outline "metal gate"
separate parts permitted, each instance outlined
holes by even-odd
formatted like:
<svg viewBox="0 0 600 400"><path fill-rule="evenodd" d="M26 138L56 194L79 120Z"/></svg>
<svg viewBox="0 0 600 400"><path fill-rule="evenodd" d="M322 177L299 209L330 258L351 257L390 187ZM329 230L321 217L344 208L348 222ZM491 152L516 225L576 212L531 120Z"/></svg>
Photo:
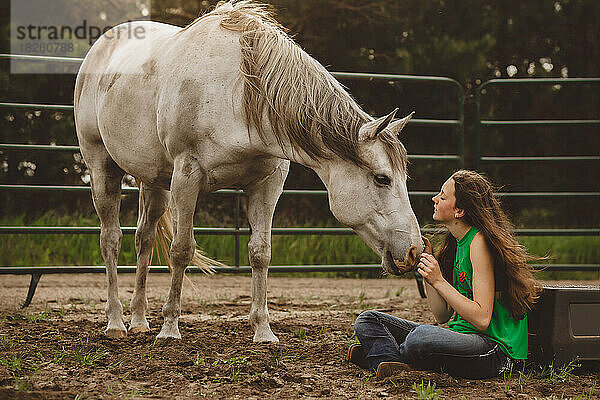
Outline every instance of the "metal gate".
<svg viewBox="0 0 600 400"><path fill-rule="evenodd" d="M411 160L455 160L458 167L464 167L464 89L456 80L444 77L337 72L331 74L341 80L352 80L416 82L428 84L449 85L456 90L457 116L446 119L412 119L408 124L420 126L451 127L457 131L456 154L438 155L425 154L419 155L408 155ZM600 82L600 78L578 79L519 79L493 80L483 83L476 92L477 164L479 168L482 162L503 161L523 161L525 157L503 157L501 161L496 157L481 156L481 127L501 124L505 125L544 124L599 124L600 120L540 121L482 121L480 117L481 90L488 85L522 82L527 83L553 83ZM234 267L216 267L217 272L250 272L250 266L240 266L240 235L249 235L249 229L243 226L240 220L240 206L243 190L219 190L216 194L235 197L234 218L235 222L234 226L222 228L210 227L194 228L195 235L234 235ZM41 275L57 273L81 273L104 272L104 266L0 266L0 274L30 274L32 278L25 306L29 304ZM7 234L88 234L99 235L100 227L55 227L1 226L0 235ZM317 265L271 266L269 270L277 272L338 271L379 269L379 264L363 264L361 265ZM600 236L600 229L517 229L515 234L527 236ZM354 235L350 228L282 228L272 228L272 235ZM90 186L22 185L0 184L0 191L34 191L38 192L51 191L71 192L90 191ZM6 151L17 150L79 152L78 146L0 143L0 150ZM0 102L1 108L72 111L73 105L17 103ZM600 271L600 264L555 264L553 265L535 265L535 269ZM77 63L81 63L82 59L60 57L29 56L0 54L0 58ZM570 196L600 196L598 192L580 193L516 193L498 193L499 196L512 197ZM304 196L326 196L327 191L311 190L284 190L283 195ZM410 191L409 197L434 196L436 191ZM153 266L149 268L151 272L168 272L167 266ZM134 272L136 266L119 266L118 272ZM123 234L134 234L136 227L122 227ZM122 188L123 193L137 192L138 188ZM197 268L189 267L188 272L198 272ZM434 230L425 228L421 230L426 233ZM422 297L424 293L421 283L419 287ZM555 161L568 158L558 156ZM600 157L590 157L594 160L600 160Z"/></svg>

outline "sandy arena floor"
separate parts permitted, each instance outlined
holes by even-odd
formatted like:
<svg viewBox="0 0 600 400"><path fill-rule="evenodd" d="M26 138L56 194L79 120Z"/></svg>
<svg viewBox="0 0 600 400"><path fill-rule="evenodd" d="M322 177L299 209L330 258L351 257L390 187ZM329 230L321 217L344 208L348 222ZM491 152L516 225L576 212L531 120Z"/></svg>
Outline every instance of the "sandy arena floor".
<svg viewBox="0 0 600 400"><path fill-rule="evenodd" d="M432 323L433 319L424 300L420 299L413 280L392 278L384 279L300 278L281 277L274 274L269 278L269 307L272 327L281 344L261 345L252 343L252 333L247 321L250 305L250 276L221 276L210 277L194 275L184 285L180 329L183 337L181 341L154 341L162 322L160 311L167 295L170 281L166 274L149 275L148 290L150 333L131 335L121 340L108 339L102 333L106 321L103 308L106 295L104 275L96 274L82 275L48 275L42 277L32 304L27 310L18 310L27 292L30 276L1 276L0 281L0 399L36 399L207 398L273 399L302 398L418 398L413 384L435 383L441 398L572 398L600 398L600 378L597 370L549 377L536 368L513 372L512 376L480 381L457 379L442 373L410 371L385 380L378 380L369 372L344 362L347 346L354 342L353 321L361 310L377 308L422 323ZM120 298L124 305L127 322L134 279L132 274L119 275ZM575 283L600 286L600 281Z"/></svg>

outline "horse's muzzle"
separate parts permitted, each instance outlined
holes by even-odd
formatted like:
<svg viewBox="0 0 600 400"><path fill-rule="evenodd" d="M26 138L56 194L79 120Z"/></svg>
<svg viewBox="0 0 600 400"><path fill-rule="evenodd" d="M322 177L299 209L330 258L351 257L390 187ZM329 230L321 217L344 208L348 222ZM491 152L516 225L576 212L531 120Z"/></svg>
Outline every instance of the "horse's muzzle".
<svg viewBox="0 0 600 400"><path fill-rule="evenodd" d="M392 271L395 275L399 275L414 270L418 263L418 252L417 247L413 245L409 249L405 257L404 258L404 262L394 259L390 251L387 252L387 257L389 258L390 264Z"/></svg>

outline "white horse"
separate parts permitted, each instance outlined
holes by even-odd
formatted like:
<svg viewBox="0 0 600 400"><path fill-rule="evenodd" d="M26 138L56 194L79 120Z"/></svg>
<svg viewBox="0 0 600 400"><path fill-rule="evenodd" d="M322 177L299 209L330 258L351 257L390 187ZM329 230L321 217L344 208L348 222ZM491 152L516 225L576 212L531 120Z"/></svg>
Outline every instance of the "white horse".
<svg viewBox="0 0 600 400"><path fill-rule="evenodd" d="M121 180L126 172L134 176L140 185L138 224L135 239L137 254L136 286L131 304L132 315L129 332L148 331L146 285L148 266L159 220L171 204L174 233L170 249L172 280L168 299L162 309L164 322L158 338L181 338L178 327L183 273L195 254L193 218L198 198L223 187L242 187L248 197L248 217L252 232L248 246L252 275L252 302L249 319L254 331L254 342L278 342L269 325L267 302L267 272L271 256L271 227L274 210L288 173L290 160L313 169L327 186L331 212L342 223L353 228L382 259L383 270L396 275L412 268L423 248L419 227L409 202L407 190L407 154L397 135L413 114L393 122L395 111L377 120L365 113L327 70L290 39L265 6L243 1L221 4L185 28L153 22L134 22L117 26L100 38L88 52L77 77L74 97L76 126L81 152L90 171L94 205L101 221L100 248L106 267L108 286L106 335L119 338L127 334L118 293L116 268L122 235L119 222ZM143 39L127 34L122 32L143 32Z"/></svg>

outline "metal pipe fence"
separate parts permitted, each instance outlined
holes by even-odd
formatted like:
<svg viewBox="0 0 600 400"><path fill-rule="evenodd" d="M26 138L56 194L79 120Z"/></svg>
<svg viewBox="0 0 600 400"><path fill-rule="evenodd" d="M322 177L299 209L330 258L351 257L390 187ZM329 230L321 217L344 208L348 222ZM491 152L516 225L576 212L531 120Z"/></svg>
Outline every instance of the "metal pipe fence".
<svg viewBox="0 0 600 400"><path fill-rule="evenodd" d="M477 169L480 170L483 162L510 162L523 161L527 162L582 161L600 161L600 156L591 155L569 156L522 157L506 156L486 156L482 155L482 128L486 127L535 126L555 127L556 126L596 126L600 125L600 119L591 119L587 120L575 119L551 120L553 119L519 120L482 120L481 115L481 99L484 92L487 87L497 85L507 86L508 85L541 85L539 84L566 85L600 84L600 78L519 78L517 79L492 79L481 84L477 89L475 94L476 114L476 151Z"/></svg>
<svg viewBox="0 0 600 400"><path fill-rule="evenodd" d="M600 126L600 119L559 119L505 120L482 120L481 107L482 97L488 87L496 85L506 86L513 85L563 85L600 84L600 78L519 78L517 79L492 79L481 84L477 89L475 95L476 114L475 118L476 148L476 161L477 169L481 171L483 163L548 162L581 161L589 162L600 161L600 156L592 155L581 155L529 156L490 156L482 154L483 127L548 127L581 126ZM595 190L588 192L541 192L511 193L510 197L533 198L555 197L572 198L600 198L600 191ZM568 229L572 234L567 234L565 230L557 229L548 230L544 229L526 233L533 236L552 235L556 233L561 235L586 236L600 237L600 229ZM600 263L588 265L574 265L572 270L589 270L600 271ZM556 270L565 270L564 268L557 266Z"/></svg>
<svg viewBox="0 0 600 400"><path fill-rule="evenodd" d="M457 131L457 154L432 154L408 155L411 160L455 160L460 168L464 166L464 107L465 95L463 86L452 78L440 77L340 72L331 72L337 79L399 81L441 84L453 86L457 92L456 100L458 115L453 119L410 119L409 124L417 126L452 127ZM576 120L482 121L480 117L481 90L488 85L520 82L527 83L600 83L600 78L583 79L545 79L493 80L483 83L476 92L476 107L477 161L478 168L484 162L539 161L551 162L569 160L579 160L598 161L600 157L592 156L524 157L495 157L481 156L481 126L526 125L532 126L563 125L597 125L600 120ZM212 227L194 228L194 233L201 235L232 235L235 239L234 251L235 267L217 267L217 272L249 272L249 266L240 266L240 236L250 234L249 229L241 226L240 215L242 190L227 189L216 191L217 194L235 196L234 218L236 226L221 228ZM2 266L0 274L31 274L30 294L26 303L30 301L40 276L47 273L76 273L103 272L105 267L93 266L24 266L10 267ZM99 227L48 227L2 226L0 234L99 234ZM290 272L367 270L380 269L380 265L359 265L271 266L270 270ZM517 229L516 234L527 236L600 236L600 229ZM272 235L350 235L354 232L349 228L283 228L273 228ZM78 192L91 190L89 186L37 185L18 185L2 184L0 191L43 191ZM0 143L0 151L56 151L79 152L79 146ZM600 197L600 192L514 192L497 194L502 197ZM40 110L73 111L73 105L0 102L0 108ZM600 271L600 264L535 265L535 269L563 270ZM54 57L0 54L0 58L33 61L80 62L84 59ZM316 196L326 196L327 192L322 190L284 190L283 195ZM431 191L410 191L410 197L429 197L438 193ZM166 267L154 266L149 269L154 272L168 272ZM122 193L133 193L139 190L134 187L122 187ZM122 227L124 234L135 234L135 227ZM118 267L120 272L133 272L133 266ZM423 233L433 232L433 229L424 228ZM196 272L191 266L189 272Z"/></svg>

